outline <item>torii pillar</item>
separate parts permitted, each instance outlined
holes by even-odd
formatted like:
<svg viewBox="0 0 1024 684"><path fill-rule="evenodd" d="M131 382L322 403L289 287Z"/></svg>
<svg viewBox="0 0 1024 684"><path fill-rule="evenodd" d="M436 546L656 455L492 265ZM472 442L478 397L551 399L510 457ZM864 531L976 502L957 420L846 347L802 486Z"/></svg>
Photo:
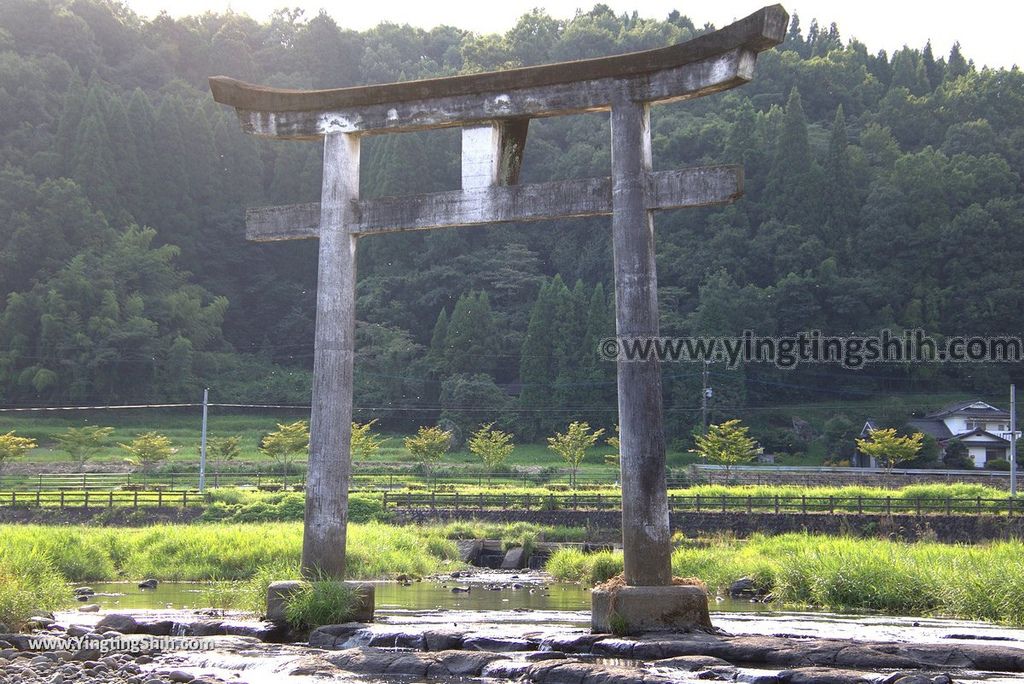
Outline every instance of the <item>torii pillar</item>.
<svg viewBox="0 0 1024 684"><path fill-rule="evenodd" d="M313 238L320 239L311 434L302 563L303 573L344 578L354 350L356 239L372 234L584 216L612 215L617 335L630 337L659 335L653 211L728 203L742 195L743 169L731 165L652 172L649 115L651 104L700 97L732 88L751 80L758 53L781 43L789 23L785 9L775 4L724 28L674 46L605 58L411 82L317 91L294 91L254 86L221 76L209 79L215 101L235 107L244 131L261 136L325 141L321 203L248 210L247 238L256 241ZM673 587L660 371L657 360L617 363L622 493L622 522L626 587L613 593L594 591L594 631L635 631L709 625L705 595L693 587ZM462 127L462 190L371 199L359 198L359 147L361 136L455 126ZM520 185L518 178L530 118L609 110L611 114L612 177Z"/></svg>

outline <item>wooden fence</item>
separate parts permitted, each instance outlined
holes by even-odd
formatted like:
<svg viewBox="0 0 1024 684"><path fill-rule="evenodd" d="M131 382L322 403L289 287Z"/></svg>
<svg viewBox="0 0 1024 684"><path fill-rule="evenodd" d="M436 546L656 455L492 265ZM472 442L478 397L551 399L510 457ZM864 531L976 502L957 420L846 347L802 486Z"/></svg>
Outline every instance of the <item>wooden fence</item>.
<svg viewBox="0 0 1024 684"><path fill-rule="evenodd" d="M934 498L811 496L745 496L669 495L669 505L672 512L718 513L827 514L888 515L897 514L930 515L1003 515L1012 517L1024 513L1024 504L1012 498ZM385 509L470 511L477 510L562 510L585 511L620 510L621 500L619 495L566 493L534 494L462 494L455 492L398 493L378 489ZM112 507L178 507L201 506L207 503L207 497L197 490L121 490L99 491L75 489L52 491L18 491L0 492L0 506L69 508Z"/></svg>
<svg viewBox="0 0 1024 684"><path fill-rule="evenodd" d="M206 505L206 497L196 490L119 491L115 490L98 492L86 490L32 491L20 491L0 492L0 506L11 507L66 508L160 507L185 507Z"/></svg>
<svg viewBox="0 0 1024 684"><path fill-rule="evenodd" d="M669 495L669 508L674 512L719 513L795 513L808 514L835 513L887 515L895 514L990 515L1018 515L1024 512L1024 504L1011 498L998 499L984 498L930 498L810 496L695 496ZM385 508L445 510L620 510L621 498L616 495L588 494L553 494L541 495L519 494L461 494L457 492L395 493L385 491L382 495Z"/></svg>

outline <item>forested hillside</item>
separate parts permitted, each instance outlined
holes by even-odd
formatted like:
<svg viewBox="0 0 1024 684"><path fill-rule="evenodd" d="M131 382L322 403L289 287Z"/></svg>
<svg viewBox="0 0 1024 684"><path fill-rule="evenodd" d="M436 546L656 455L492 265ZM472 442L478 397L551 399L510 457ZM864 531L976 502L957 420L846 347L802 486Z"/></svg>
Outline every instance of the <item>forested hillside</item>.
<svg viewBox="0 0 1024 684"><path fill-rule="evenodd" d="M596 56L673 44L710 29L676 13L660 22L616 15L602 5L565 23L534 11L503 35L475 35L450 26L427 31L391 23L354 33L327 17L280 11L266 24L235 14L142 20L118 3L95 0L3 0L0 17L0 404L193 400L205 385L222 401L308 402L316 270L315 242L246 245L243 234L244 207L318 200L321 150L315 143L260 141L242 134L232 112L212 102L205 79L217 73L275 86L323 87L386 82ZM664 213L656 218L664 334L780 334L816 330L842 335L919 327L934 335L1020 334L1024 327L1024 76L1019 70L978 69L954 46L918 46L887 55L795 17L782 48L761 55L755 81L727 94L655 108L652 124L656 168L742 161L746 171L746 197L731 207ZM494 419L530 440L574 418L614 426L614 366L595 357L596 340L613 333L610 233L606 218L382 236L360 241L356 404L391 429L445 418L463 426ZM731 371L711 366L714 417L729 417L740 407L871 397L910 391L990 392L1006 384L1016 365L874 366L856 372L818 365L787 371L759 365ZM373 137L364 142L363 193L373 196L452 189L459 185L458 131ZM595 114L533 122L523 170L525 182L609 174L608 116ZM699 417L701 368L696 364L665 364L666 417L671 436L686 435Z"/></svg>

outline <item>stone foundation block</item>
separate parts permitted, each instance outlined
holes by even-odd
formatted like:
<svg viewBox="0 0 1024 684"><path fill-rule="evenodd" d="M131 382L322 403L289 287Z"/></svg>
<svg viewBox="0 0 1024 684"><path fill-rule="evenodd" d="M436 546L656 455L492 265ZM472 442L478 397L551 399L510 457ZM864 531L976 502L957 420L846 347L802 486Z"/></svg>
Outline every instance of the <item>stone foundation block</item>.
<svg viewBox="0 0 1024 684"><path fill-rule="evenodd" d="M305 584L300 581L280 581L269 584L267 591L267 610L266 619L277 624L282 624L286 622L286 607L288 599L298 591ZM359 599L354 607L353 612L346 618L351 622L373 622L375 599L374 585L370 583L346 581L345 584L358 589Z"/></svg>
<svg viewBox="0 0 1024 684"><path fill-rule="evenodd" d="M699 586L624 586L608 590L596 589L592 592L592 633L611 633L623 635L657 631L675 631L712 630L708 607L707 593Z"/></svg>

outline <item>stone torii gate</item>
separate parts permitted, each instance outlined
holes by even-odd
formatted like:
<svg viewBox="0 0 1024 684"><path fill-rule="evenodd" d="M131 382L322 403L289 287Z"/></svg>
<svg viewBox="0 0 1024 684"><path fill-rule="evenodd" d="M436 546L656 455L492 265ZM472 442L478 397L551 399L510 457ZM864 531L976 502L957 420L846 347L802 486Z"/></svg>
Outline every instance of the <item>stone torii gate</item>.
<svg viewBox="0 0 1024 684"><path fill-rule="evenodd" d="M320 238L310 446L302 561L303 573L344 577L352 404L357 238L381 233L611 214L615 276L616 329L619 336L657 336L659 328L652 211L732 202L743 193L743 173L737 165L652 171L649 119L650 104L695 98L730 89L752 79L757 54L782 42L789 18L783 7L768 6L725 28L673 46L611 57L428 80L327 90L295 91L254 86L221 76L209 79L215 101L235 108L244 131L263 137L325 141L321 203L254 209L247 211L247 239L257 241ZM668 587L672 584L660 368L655 360L617 363L622 495L622 524L626 587ZM361 200L358 190L361 136L462 126L462 190ZM523 185L518 179L530 118L610 110L612 176ZM637 627L679 623L678 615L631 620ZM664 608L664 595L655 593L653 606L646 613ZM616 597L618 615L624 615L623 595Z"/></svg>

